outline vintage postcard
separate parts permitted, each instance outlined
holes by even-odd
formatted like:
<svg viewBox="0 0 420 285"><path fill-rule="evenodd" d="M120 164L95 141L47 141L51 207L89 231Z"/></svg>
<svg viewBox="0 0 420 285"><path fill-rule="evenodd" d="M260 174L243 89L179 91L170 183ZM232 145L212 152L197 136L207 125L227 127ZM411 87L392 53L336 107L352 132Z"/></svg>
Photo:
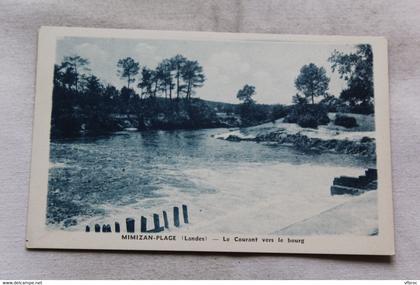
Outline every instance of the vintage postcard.
<svg viewBox="0 0 420 285"><path fill-rule="evenodd" d="M39 32L37 78L27 239L27 248L195 251L394 255L388 92L387 41L380 37L305 36L263 34L247 34L44 27Z"/></svg>

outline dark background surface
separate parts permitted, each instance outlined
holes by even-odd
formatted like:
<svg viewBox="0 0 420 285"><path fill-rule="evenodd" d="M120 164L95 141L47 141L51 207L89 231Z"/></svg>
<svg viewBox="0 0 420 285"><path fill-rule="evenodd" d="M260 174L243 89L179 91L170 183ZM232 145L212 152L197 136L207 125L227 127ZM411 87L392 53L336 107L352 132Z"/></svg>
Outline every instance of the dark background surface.
<svg viewBox="0 0 420 285"><path fill-rule="evenodd" d="M0 170L0 279L104 279L119 278L140 279L147 278L160 279L235 278L254 279L336 279L419 279L420 234L419 219L420 194L419 190L420 116L420 16L420 4L417 0L397 1L330 0L246 1L113 1L109 0L81 1L24 1L2 0L0 4L0 57L1 61L0 84L0 147L1 151ZM392 150L396 239L396 256L392 258L307 255L290 255L182 253L108 252L92 251L28 251L24 247L29 180L35 77L37 30L42 25L171 30L297 34L346 35L371 35L387 37L389 42L389 54Z"/></svg>

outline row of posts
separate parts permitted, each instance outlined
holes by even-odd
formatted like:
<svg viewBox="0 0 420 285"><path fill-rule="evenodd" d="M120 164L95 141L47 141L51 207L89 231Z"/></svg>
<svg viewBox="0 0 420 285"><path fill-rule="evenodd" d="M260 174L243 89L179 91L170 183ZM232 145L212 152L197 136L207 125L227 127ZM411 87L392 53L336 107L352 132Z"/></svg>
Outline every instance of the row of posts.
<svg viewBox="0 0 420 285"><path fill-rule="evenodd" d="M165 228L169 230L169 221L167 212L163 210L163 226L160 225L160 217L157 213L153 214L153 218L154 228L150 230L147 229L147 218L141 215L140 222L140 231L144 233L148 232L151 233L163 232ZM179 207L173 207L173 225L176 227L180 227L180 211ZM128 233L135 233L135 219L131 218L126 218L126 229ZM102 225L102 229L99 224L95 224L93 231L97 232L112 232L110 224L106 224ZM184 224L189 224L188 210L187 205L182 205L182 216ZM118 233L122 231L119 223L115 222L114 232ZM87 225L85 229L86 233L91 231L91 227Z"/></svg>

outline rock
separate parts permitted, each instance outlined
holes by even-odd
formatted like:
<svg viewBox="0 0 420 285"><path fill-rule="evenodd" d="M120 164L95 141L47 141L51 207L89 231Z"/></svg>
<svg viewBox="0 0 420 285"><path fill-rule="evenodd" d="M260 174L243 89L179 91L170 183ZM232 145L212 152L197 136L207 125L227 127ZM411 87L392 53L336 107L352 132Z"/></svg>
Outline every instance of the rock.
<svg viewBox="0 0 420 285"><path fill-rule="evenodd" d="M237 142L242 141L240 140L242 139L237 136L233 135L229 135L226 139L226 140L231 141Z"/></svg>
<svg viewBox="0 0 420 285"><path fill-rule="evenodd" d="M368 143L374 141L374 139L364 136L361 140L360 142L363 143Z"/></svg>
<svg viewBox="0 0 420 285"><path fill-rule="evenodd" d="M288 145L292 145L301 150L322 151L329 151L337 153L355 155L376 159L376 150L375 139L364 137L358 141L343 139L345 140L329 139L325 140L318 138L312 138L297 132L299 133L292 134L288 133L283 129L270 132L261 132L254 138L243 138L232 134L225 138L225 140L237 142L240 141L254 141L260 143L272 143Z"/></svg>

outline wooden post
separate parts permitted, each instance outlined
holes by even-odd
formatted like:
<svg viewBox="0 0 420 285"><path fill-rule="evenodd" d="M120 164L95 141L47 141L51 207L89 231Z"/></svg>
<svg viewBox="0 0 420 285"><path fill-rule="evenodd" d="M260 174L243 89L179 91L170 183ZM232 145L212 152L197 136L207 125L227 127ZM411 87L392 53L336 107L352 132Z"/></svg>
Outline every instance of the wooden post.
<svg viewBox="0 0 420 285"><path fill-rule="evenodd" d="M85 231L87 232L90 232L90 228L87 224L86 227Z"/></svg>
<svg viewBox="0 0 420 285"><path fill-rule="evenodd" d="M126 224L127 232L132 233L134 233L135 229L135 220L131 218L126 218Z"/></svg>
<svg viewBox="0 0 420 285"><path fill-rule="evenodd" d="M95 232L100 232L100 225L99 224L95 224Z"/></svg>
<svg viewBox="0 0 420 285"><path fill-rule="evenodd" d="M183 215L184 223L187 224L189 223L188 216L188 214L187 205L182 205Z"/></svg>
<svg viewBox="0 0 420 285"><path fill-rule="evenodd" d="M106 232L111 232L111 225L109 224L104 224L102 227L102 232L108 233Z"/></svg>
<svg viewBox="0 0 420 285"><path fill-rule="evenodd" d="M120 224L117 222L115 222L115 232L118 233L120 232Z"/></svg>
<svg viewBox="0 0 420 285"><path fill-rule="evenodd" d="M147 218L143 216L141 216L141 232L147 232Z"/></svg>
<svg viewBox="0 0 420 285"><path fill-rule="evenodd" d="M178 207L174 207L173 209L174 219L174 225L175 227L179 227L180 226L179 215L179 209Z"/></svg>
<svg viewBox="0 0 420 285"><path fill-rule="evenodd" d="M160 218L158 214L153 214L154 226L154 232L160 232L164 230L164 228L160 226Z"/></svg>
<svg viewBox="0 0 420 285"><path fill-rule="evenodd" d="M164 226L164 227L168 229L169 227L169 223L167 213L166 211L163 211Z"/></svg>

